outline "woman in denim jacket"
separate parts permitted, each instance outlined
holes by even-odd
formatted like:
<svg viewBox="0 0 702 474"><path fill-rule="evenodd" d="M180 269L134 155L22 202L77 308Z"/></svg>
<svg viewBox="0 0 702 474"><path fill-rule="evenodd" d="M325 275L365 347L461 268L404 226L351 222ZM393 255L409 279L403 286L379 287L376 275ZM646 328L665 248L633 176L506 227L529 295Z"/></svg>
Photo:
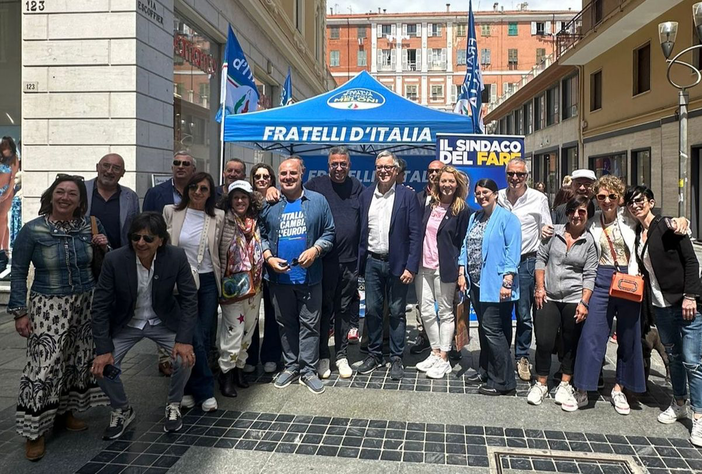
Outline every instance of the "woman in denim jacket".
<svg viewBox="0 0 702 474"><path fill-rule="evenodd" d="M19 232L13 252L11 290L8 312L14 315L16 329L21 336L27 338L27 363L21 376L16 419L18 433L27 438L26 457L34 462L44 456L44 433L51 429L57 416L62 426L71 431L87 430L87 425L73 416L72 411L82 411L94 406L107 404L107 400L90 373L90 362L93 357L93 344L90 315L93 290L96 283L92 273L93 244L107 249L108 244L102 225L98 222L99 234L92 235L90 218L85 216L87 205L87 195L82 176L59 175L41 197L39 217L27 223ZM30 263L34 266L34 278L27 305L27 279Z"/></svg>

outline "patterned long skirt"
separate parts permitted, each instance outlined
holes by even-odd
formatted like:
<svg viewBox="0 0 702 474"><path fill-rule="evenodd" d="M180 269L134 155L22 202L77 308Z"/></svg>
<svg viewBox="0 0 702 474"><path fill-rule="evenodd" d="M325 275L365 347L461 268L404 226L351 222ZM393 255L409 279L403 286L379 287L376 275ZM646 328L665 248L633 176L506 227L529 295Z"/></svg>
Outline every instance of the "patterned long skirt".
<svg viewBox="0 0 702 474"><path fill-rule="evenodd" d="M91 407L108 404L107 398L100 389L90 371L90 364L94 354L90 315L92 299L92 292L66 296L48 296L31 293L28 310L33 332L27 340L27 362L21 378L16 417L17 432L28 439L36 439L52 427L56 416L71 411L83 411Z"/></svg>

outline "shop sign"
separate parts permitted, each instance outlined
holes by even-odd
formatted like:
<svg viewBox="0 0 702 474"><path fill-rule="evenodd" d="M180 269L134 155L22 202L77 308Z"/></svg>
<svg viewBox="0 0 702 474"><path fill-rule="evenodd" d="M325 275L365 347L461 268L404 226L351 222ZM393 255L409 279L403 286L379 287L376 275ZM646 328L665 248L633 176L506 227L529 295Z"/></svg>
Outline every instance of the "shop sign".
<svg viewBox="0 0 702 474"><path fill-rule="evenodd" d="M216 74L218 70L218 66L214 57L210 54L204 52L184 35L180 34L176 34L174 37L174 52L186 61L204 72L208 74Z"/></svg>

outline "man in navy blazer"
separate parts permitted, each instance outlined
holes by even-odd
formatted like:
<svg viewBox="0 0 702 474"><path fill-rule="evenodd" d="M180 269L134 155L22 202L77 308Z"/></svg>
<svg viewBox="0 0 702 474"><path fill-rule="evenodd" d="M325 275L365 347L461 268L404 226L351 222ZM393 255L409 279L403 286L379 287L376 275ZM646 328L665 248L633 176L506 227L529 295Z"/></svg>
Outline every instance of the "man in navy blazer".
<svg viewBox="0 0 702 474"><path fill-rule="evenodd" d="M183 151L179 151L175 153L172 164L172 179L162 183L149 189L144 197L143 210L145 212L150 211L162 213L165 206L171 204L179 204L182 196L185 191L185 187L192 176L196 171L196 163L194 159L188 152Z"/></svg>
<svg viewBox="0 0 702 474"><path fill-rule="evenodd" d="M406 315L405 311L408 288L417 272L421 255L421 214L415 192L410 188L395 184L400 162L392 152L384 151L375 158L377 185L368 188L359 197L361 217L361 235L359 245L359 274L365 274L366 294L366 321L369 337L368 356L357 370L362 374L370 373L382 364L383 307L386 294L390 317L391 378L398 381L402 378L404 369L402 360L405 344Z"/></svg>

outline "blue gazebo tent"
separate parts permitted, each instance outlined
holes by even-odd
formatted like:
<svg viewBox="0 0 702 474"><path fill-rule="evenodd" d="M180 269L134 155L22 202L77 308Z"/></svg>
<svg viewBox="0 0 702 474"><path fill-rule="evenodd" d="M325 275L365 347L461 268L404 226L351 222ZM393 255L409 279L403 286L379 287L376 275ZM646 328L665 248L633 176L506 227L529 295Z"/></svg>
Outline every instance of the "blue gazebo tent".
<svg viewBox="0 0 702 474"><path fill-rule="evenodd" d="M243 114L225 116L224 141L262 150L289 154L319 151L338 144L345 144L356 154L374 154L386 148L399 153L423 148L425 154L435 150L436 133L467 133L473 129L471 117L438 111L404 98L387 88L363 70L348 82L329 92L283 107Z"/></svg>

